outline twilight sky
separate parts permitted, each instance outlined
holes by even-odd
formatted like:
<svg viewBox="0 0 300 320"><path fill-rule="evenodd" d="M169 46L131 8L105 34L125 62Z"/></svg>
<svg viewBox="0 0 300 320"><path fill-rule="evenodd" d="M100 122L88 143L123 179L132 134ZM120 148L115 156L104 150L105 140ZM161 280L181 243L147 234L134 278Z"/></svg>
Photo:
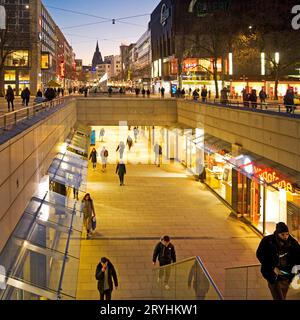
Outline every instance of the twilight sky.
<svg viewBox="0 0 300 320"><path fill-rule="evenodd" d="M150 20L150 15L160 1L160 0L62 0L43 0L44 4L57 24L62 30L75 52L78 59L83 59L83 64L90 64L95 50L97 40L99 41L99 45L102 57L113 54L119 54L119 47L121 43L129 44L136 42L139 38L147 29L147 25ZM79 27L73 27L82 24L86 24L104 21L104 19L76 14L52 8L53 7L63 9L72 10L109 19L111 21ZM118 21L112 24L112 19L124 18L144 14L149 14L149 15L140 17L130 18Z"/></svg>

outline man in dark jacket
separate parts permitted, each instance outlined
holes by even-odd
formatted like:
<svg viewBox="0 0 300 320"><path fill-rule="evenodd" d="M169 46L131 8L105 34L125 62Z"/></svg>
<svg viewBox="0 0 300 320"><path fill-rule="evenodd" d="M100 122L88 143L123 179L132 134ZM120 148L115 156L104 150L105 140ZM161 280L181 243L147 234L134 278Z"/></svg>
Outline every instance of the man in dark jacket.
<svg viewBox="0 0 300 320"><path fill-rule="evenodd" d="M104 296L107 300L111 300L111 296L113 289L113 280L116 290L118 286L118 281L117 274L113 265L109 260L108 258L104 257L102 257L97 267L95 276L98 281L98 290L100 294L100 300L104 300Z"/></svg>
<svg viewBox="0 0 300 320"><path fill-rule="evenodd" d="M12 106L12 111L14 111L14 92L11 86L9 85L8 84L7 93L6 91L6 96L5 96L8 103L8 110L10 113L10 106Z"/></svg>
<svg viewBox="0 0 300 320"><path fill-rule="evenodd" d="M176 257L175 248L173 244L171 244L169 236L166 235L162 237L160 241L156 246L153 253L153 265L157 264L156 263L157 258L159 262L159 266L162 267L176 262ZM170 267L160 268L159 273L158 282L160 282L163 277L164 273L165 273L164 285L166 290L169 290L170 288L168 284L171 270Z"/></svg>
<svg viewBox="0 0 300 320"><path fill-rule="evenodd" d="M264 278L268 281L268 285L274 300L285 300L290 284L295 276L292 272L293 267L300 264L300 245L289 233L287 225L282 222L276 223L276 229L274 233L263 238L260 243L256 253L258 259L261 263L261 272Z"/></svg>
<svg viewBox="0 0 300 320"><path fill-rule="evenodd" d="M116 174L120 175L119 176L120 184L120 186L124 186L124 176L126 173L126 167L123 161L119 161L121 162L118 162L116 169Z"/></svg>

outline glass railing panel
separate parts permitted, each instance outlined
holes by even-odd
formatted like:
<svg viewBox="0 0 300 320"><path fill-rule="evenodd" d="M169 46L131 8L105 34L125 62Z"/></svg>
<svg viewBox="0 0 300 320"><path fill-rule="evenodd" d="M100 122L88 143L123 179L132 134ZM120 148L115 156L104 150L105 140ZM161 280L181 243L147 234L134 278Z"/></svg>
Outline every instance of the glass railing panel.
<svg viewBox="0 0 300 320"><path fill-rule="evenodd" d="M199 258L192 258L184 261L154 269L152 280L152 286L150 295L153 299L170 300L218 300L222 299L220 293L202 263L199 263Z"/></svg>
<svg viewBox="0 0 300 320"><path fill-rule="evenodd" d="M262 266L258 265L254 265L250 266L247 266L228 268L225 269L225 300L272 300L272 296L268 287L267 281L263 277L260 270ZM298 280L295 287L292 282L289 288L287 296L287 300L300 300L300 288L298 288L299 282Z"/></svg>

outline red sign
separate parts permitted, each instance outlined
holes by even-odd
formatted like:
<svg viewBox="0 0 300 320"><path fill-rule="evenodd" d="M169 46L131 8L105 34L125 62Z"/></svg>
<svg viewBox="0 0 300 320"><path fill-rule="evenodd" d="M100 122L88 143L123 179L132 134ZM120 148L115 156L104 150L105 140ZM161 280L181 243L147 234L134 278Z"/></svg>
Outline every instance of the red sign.
<svg viewBox="0 0 300 320"><path fill-rule="evenodd" d="M178 73L178 59L172 59L170 62L170 74L173 75L177 75Z"/></svg>
<svg viewBox="0 0 300 320"><path fill-rule="evenodd" d="M294 192L294 187L293 189L292 183L282 178L279 173L275 171L271 168L262 168L255 166L253 166L255 175L260 177L259 178L262 180L273 185L275 187L279 189L283 189L287 191Z"/></svg>
<svg viewBox="0 0 300 320"><path fill-rule="evenodd" d="M198 59L192 58L188 58L190 59L185 59L183 63L183 71L186 72L195 72L200 70L198 70L199 68L199 64Z"/></svg>

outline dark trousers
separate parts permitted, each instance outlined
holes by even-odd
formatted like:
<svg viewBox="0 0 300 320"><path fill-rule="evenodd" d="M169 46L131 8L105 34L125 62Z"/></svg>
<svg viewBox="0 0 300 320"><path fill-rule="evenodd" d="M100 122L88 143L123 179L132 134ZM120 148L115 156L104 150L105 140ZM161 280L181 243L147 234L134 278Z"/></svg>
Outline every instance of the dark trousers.
<svg viewBox="0 0 300 320"><path fill-rule="evenodd" d="M96 167L97 162L93 162L93 168L97 168Z"/></svg>
<svg viewBox="0 0 300 320"><path fill-rule="evenodd" d="M105 300L111 300L111 297L112 291L108 289L109 290L105 290L102 294L100 291L100 300L104 300L105 297Z"/></svg>
<svg viewBox="0 0 300 320"><path fill-rule="evenodd" d="M120 184L124 184L124 173L122 173L120 174L119 175Z"/></svg>
<svg viewBox="0 0 300 320"><path fill-rule="evenodd" d="M171 271L171 267L166 267L159 270L159 279L163 279L164 276L164 284L168 284L170 276ZM171 263L163 262L159 262L160 267L165 266L170 264Z"/></svg>
<svg viewBox="0 0 300 320"><path fill-rule="evenodd" d="M12 106L12 110L14 111L14 104L13 100L8 100L8 108L10 111L10 106Z"/></svg>
<svg viewBox="0 0 300 320"><path fill-rule="evenodd" d="M289 287L289 281L285 279L277 281L273 284L268 283L269 288L271 292L274 301L275 300L285 300Z"/></svg>

